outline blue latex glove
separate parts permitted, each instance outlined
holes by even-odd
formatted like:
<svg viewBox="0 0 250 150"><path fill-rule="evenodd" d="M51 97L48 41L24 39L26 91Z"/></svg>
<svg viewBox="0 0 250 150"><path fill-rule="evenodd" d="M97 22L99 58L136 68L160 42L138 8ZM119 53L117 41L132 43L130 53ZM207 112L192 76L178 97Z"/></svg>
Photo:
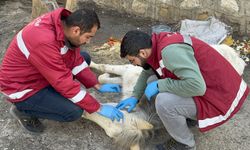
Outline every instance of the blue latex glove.
<svg viewBox="0 0 250 150"><path fill-rule="evenodd" d="M109 118L110 118L113 122L115 118L117 121L121 121L119 120L124 118L124 117L123 113L116 108L116 107L109 105L102 105L99 112L98 113L103 116Z"/></svg>
<svg viewBox="0 0 250 150"><path fill-rule="evenodd" d="M119 84L102 84L99 90L99 92L104 93L106 92L119 93L121 92L121 88Z"/></svg>
<svg viewBox="0 0 250 150"><path fill-rule="evenodd" d="M137 103L138 103L138 100L134 97L131 97L127 98L123 100L117 104L116 108L121 109L123 109L127 106L129 106L127 111L130 112L135 108Z"/></svg>
<svg viewBox="0 0 250 150"><path fill-rule="evenodd" d="M150 83L149 83L146 88L144 94L145 92L146 98L147 96L148 101L150 101L152 96L154 96L154 95L159 93L158 85L158 81L154 81Z"/></svg>

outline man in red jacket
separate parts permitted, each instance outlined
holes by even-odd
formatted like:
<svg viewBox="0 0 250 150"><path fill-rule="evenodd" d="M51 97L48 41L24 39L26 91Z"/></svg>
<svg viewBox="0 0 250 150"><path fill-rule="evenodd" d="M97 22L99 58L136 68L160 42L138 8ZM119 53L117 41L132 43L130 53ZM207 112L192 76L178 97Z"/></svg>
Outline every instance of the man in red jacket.
<svg viewBox="0 0 250 150"><path fill-rule="evenodd" d="M112 106L106 105L102 105L85 90L89 88L94 88L102 93L107 92L120 92L120 87L116 84L99 84L95 75L90 69L88 65L89 57L80 55L80 46L90 42L91 38L95 36L95 34L100 27L100 23L97 14L93 11L85 9L78 10L72 13L65 9L60 8L52 12L43 15L34 20L18 32L10 44L3 59L0 74L0 78L1 92L8 97L8 100L13 104L9 112L27 129L33 132L42 132L45 128L38 118L50 119L64 122L67 121L73 121L81 117L84 110L89 113L96 112L113 120L119 120L123 118L123 114L119 110Z"/></svg>
<svg viewBox="0 0 250 150"><path fill-rule="evenodd" d="M204 42L196 38L184 35L178 33L162 32L158 34L152 34L152 36L140 31L129 31L124 37L121 44L120 56L129 60L132 64L141 66L144 68L134 88L133 96L121 101L117 106L118 109L128 108L128 111L133 110L144 93L151 104L155 104L156 111L168 132L176 142L170 144L169 150L196 150L194 136L187 126L187 119L197 120L200 131L207 131L223 124L237 113L246 99L249 93L249 88L242 78L228 61L214 49ZM155 76L149 76L153 74Z"/></svg>

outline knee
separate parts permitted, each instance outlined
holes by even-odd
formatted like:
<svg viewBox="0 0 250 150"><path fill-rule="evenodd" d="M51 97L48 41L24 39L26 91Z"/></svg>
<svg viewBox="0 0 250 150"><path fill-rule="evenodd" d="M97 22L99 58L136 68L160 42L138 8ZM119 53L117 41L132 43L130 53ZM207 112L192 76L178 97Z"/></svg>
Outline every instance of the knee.
<svg viewBox="0 0 250 150"><path fill-rule="evenodd" d="M155 106L157 113L162 111L164 108L162 105L163 103L163 98L161 93L159 93L156 97L155 102Z"/></svg>
<svg viewBox="0 0 250 150"><path fill-rule="evenodd" d="M65 122L71 122L77 120L82 117L83 111L81 108L78 108L76 109L68 114L68 115L65 116L64 119Z"/></svg>
<svg viewBox="0 0 250 150"><path fill-rule="evenodd" d="M87 52L83 51L81 51L80 54L84 59L89 66L91 62L91 57Z"/></svg>
<svg viewBox="0 0 250 150"><path fill-rule="evenodd" d="M171 102L171 99L170 99L164 94L159 93L156 98L155 100L155 104L156 112L160 115L162 113L167 114L165 113L172 112L174 108L174 107Z"/></svg>

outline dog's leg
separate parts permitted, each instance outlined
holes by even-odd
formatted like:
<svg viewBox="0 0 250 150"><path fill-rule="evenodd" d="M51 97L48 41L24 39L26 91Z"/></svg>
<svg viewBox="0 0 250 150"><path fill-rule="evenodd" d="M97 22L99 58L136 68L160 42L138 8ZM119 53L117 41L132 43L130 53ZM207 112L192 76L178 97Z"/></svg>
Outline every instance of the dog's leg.
<svg viewBox="0 0 250 150"><path fill-rule="evenodd" d="M101 84L106 83L123 84L122 83L122 79L119 77L110 77L110 74L106 73L103 74L98 77L98 80Z"/></svg>
<svg viewBox="0 0 250 150"><path fill-rule="evenodd" d="M126 70L126 69L125 65L117 65L101 64L97 64L92 61L91 62L90 67L93 68L97 69L98 70L103 72L110 73L118 75L122 75Z"/></svg>

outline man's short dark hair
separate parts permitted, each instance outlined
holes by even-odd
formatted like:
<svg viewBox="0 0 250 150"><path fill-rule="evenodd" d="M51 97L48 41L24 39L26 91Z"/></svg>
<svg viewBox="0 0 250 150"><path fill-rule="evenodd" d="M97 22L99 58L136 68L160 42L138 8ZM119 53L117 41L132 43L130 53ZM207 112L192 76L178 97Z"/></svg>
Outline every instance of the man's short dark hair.
<svg viewBox="0 0 250 150"><path fill-rule="evenodd" d="M126 57L128 55L132 56L136 56L140 53L139 52L140 49L151 48L152 45L151 36L146 33L143 32L138 30L133 30L128 32L127 32L123 39L121 43L120 56L122 58Z"/></svg>
<svg viewBox="0 0 250 150"><path fill-rule="evenodd" d="M80 9L78 10L77 10L71 14L65 19L65 23L67 27L78 26L80 28L81 32L81 33L90 32L92 28L96 25L99 30L100 26L100 22L98 17L95 11L87 9Z"/></svg>

